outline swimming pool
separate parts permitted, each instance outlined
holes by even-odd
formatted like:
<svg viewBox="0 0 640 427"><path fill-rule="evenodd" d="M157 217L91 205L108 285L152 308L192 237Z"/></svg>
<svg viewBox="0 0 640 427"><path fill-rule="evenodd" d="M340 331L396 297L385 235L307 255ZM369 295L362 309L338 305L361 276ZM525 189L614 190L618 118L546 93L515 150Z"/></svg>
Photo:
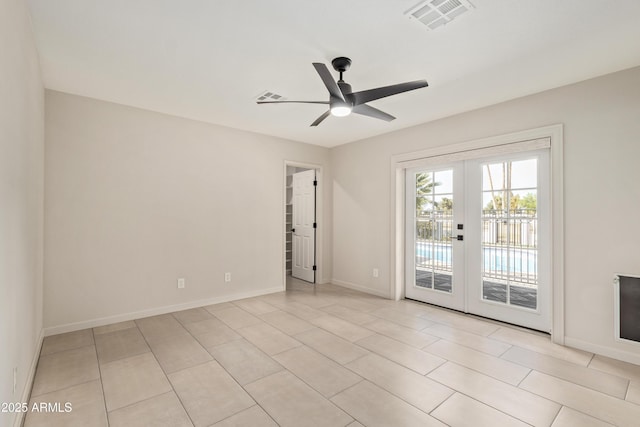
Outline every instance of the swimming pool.
<svg viewBox="0 0 640 427"><path fill-rule="evenodd" d="M483 271L487 272L512 273L522 273L532 275L537 274L537 250L533 249L507 248L495 247L483 247ZM452 246L438 243L432 246L428 243L416 243L415 256L421 258L420 263L427 263L432 260L442 265L451 265L452 253Z"/></svg>

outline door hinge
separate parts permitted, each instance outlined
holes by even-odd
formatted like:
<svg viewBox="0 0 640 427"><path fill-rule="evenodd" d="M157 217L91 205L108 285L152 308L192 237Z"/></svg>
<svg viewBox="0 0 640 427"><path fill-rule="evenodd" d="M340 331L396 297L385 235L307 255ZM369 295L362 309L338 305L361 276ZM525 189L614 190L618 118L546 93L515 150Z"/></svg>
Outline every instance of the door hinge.
<svg viewBox="0 0 640 427"><path fill-rule="evenodd" d="M312 268L313 271L316 271L316 267L315 264Z"/></svg>
<svg viewBox="0 0 640 427"><path fill-rule="evenodd" d="M313 228L316 229L317 227L317 223L314 222L313 224Z"/></svg>
<svg viewBox="0 0 640 427"><path fill-rule="evenodd" d="M317 186L318 182L317 180L314 180L313 183L314 186Z"/></svg>

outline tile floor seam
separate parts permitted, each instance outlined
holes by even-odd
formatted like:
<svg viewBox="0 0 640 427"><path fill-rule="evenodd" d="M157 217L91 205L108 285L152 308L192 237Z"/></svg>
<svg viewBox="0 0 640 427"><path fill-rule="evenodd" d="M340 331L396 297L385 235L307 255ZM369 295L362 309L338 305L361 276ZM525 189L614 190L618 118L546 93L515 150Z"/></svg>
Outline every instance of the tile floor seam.
<svg viewBox="0 0 640 427"><path fill-rule="evenodd" d="M330 400L339 394L345 392L350 389L357 386L363 382L367 382L380 389L384 391L393 397L399 400L412 407L418 411L426 415L430 416L430 414L413 404L414 403L409 402L402 397L389 390L373 381L363 377L361 381L346 388L339 393L337 393L328 400ZM362 422L358 420L351 414L334 403L337 406L350 416L355 420L362 424ZM456 391L451 391L453 392L438 405L438 406L451 397Z"/></svg>
<svg viewBox="0 0 640 427"><path fill-rule="evenodd" d="M283 366L283 369L298 379L320 395L327 400L329 400L336 395L348 389L357 384L353 384L335 393L330 396L325 396L321 391L317 389L311 384L300 377L292 371L287 368L288 367ZM341 365L342 368L349 369L345 366ZM358 383L365 379L358 375L362 379ZM325 357L327 356L322 356ZM276 374L278 373L273 373Z"/></svg>
<svg viewBox="0 0 640 427"><path fill-rule="evenodd" d="M535 396L556 404L560 406L564 406L562 404L546 397L514 385L502 381L489 375L477 371L471 368L466 367L456 363L452 361L448 361L445 363L450 363L462 368L470 370L494 380L506 385L531 394ZM436 382L457 392L475 400L479 400L460 391L455 389L445 383L441 382L434 378L428 377L430 379ZM527 424L531 424L514 415L506 414L521 421ZM488 404L481 402L486 405L501 412L504 412ZM527 375L527 378L533 371L532 369Z"/></svg>
<svg viewBox="0 0 640 427"><path fill-rule="evenodd" d="M467 394L453 389L453 393L446 399L442 403L438 405L438 407L442 405L451 398L457 393L480 404L492 409L510 418L512 418L525 424L529 426L534 426L532 424L515 415L506 412L487 403L485 403ZM434 408L429 414L437 409L438 408ZM561 408L558 411L558 414L553 418L555 419L559 413ZM552 426L553 422L551 422L548 427ZM444 421L437 418L439 420L444 423Z"/></svg>
<svg viewBox="0 0 640 427"><path fill-rule="evenodd" d="M553 426L554 422L555 423L559 416L562 411L562 410L565 406L566 405L561 405L560 408L556 414L553 420L551 421L550 426Z"/></svg>
<svg viewBox="0 0 640 427"><path fill-rule="evenodd" d="M96 347L96 359L98 366L99 377L101 392L102 390L102 403L105 413L107 421L107 425L110 426L109 415L109 411L107 410L106 403L106 396L102 379L102 370L99 358L97 352L97 344ZM93 328L91 328L92 338L93 336L94 342L94 346L95 344L95 333Z"/></svg>
<svg viewBox="0 0 640 427"><path fill-rule="evenodd" d="M36 376L34 374L33 384L31 385L31 389L29 393L29 397L36 397L51 393L56 392L67 389L73 387L77 385L84 384L96 380L95 378L75 384L57 389L50 390L36 395L32 395L33 391L33 386L35 383ZM83 346L75 349L65 350L66 351L73 351L78 350L83 348L94 347L94 352L96 356L96 361L99 369L99 362L97 356L97 351L94 344L89 346ZM39 356L38 362L36 366L36 373L37 375L37 369L40 364L42 357L46 357L50 355L45 355L43 356ZM98 373L100 379L100 369Z"/></svg>
<svg viewBox="0 0 640 427"><path fill-rule="evenodd" d="M427 413L432 416L434 416L430 414L433 412L441 406L453 396L457 393L462 394L464 394L456 390L449 387L448 387L451 391L451 393L430 411ZM444 423L444 421L438 418L440 421ZM436 418L435 415L434 418Z"/></svg>
<svg viewBox="0 0 640 427"><path fill-rule="evenodd" d="M631 381L627 378L603 371L598 370L594 368L590 368L565 360L556 358L552 356L539 353L538 354L556 359L562 362L570 363L577 368L582 368L591 369L600 373L619 378L627 381L627 384L625 394L625 398L620 398L614 395L604 391L590 387L556 375L552 373L542 371L523 364L523 363L516 361L512 362L531 370L519 383L518 388L529 375L533 371L564 381L569 382L572 384L579 385L587 389L612 397L621 400L625 400L630 388ZM522 347L516 346L512 346L514 347L522 349ZM502 360L508 360L507 358Z"/></svg>
<svg viewBox="0 0 640 427"><path fill-rule="evenodd" d="M358 360L369 355L365 355L342 366L349 370L360 377L361 377L361 381L346 388L338 393L335 393L332 398L338 394L343 392L347 390L352 387L354 387L363 381L367 381L392 395L417 409L422 412L429 415L433 410L428 413L414 404L405 399L404 397L400 396L393 391L363 376L356 371L352 367L347 366ZM422 375L410 369L405 367L394 361L387 359L382 356L375 353L379 357L383 358L391 363L397 365L401 368L406 369L414 374L419 375L426 379L436 382L436 381L425 376L429 374ZM451 396L457 392L457 391L448 386L441 384L451 390L451 394L442 401L436 407L441 405L444 401L448 400Z"/></svg>
<svg viewBox="0 0 640 427"><path fill-rule="evenodd" d="M610 394L606 392L596 389L590 387L558 376L554 374L537 370L538 369L530 368L531 372L522 380L518 386L518 388L523 381L534 371L538 374L546 375L561 381L567 382L574 385L579 386L587 390L599 393L605 396L609 396L609 397L623 401L627 401L626 398L626 394L624 399ZM627 386L627 393L628 391L628 384ZM628 403L634 403L633 401ZM570 408L575 410L575 408Z"/></svg>
<svg viewBox="0 0 640 427"><path fill-rule="evenodd" d="M633 375L631 376L625 374L624 376L620 376L620 374L607 371L603 370L600 369L595 367L587 366L587 368L597 372L603 373L615 376L628 380L630 385L630 383L635 380L634 379L630 377L634 377ZM596 356L595 354L594 357Z"/></svg>
<svg viewBox="0 0 640 427"><path fill-rule="evenodd" d="M214 427L215 425L231 418L256 406L260 407L258 403L256 403L256 404L244 409L242 409L234 413L219 420L208 426L209 427ZM267 412L267 416L268 414L271 419L271 417ZM264 411L264 408L260 408L263 409Z"/></svg>
<svg viewBox="0 0 640 427"><path fill-rule="evenodd" d="M520 389L528 392L557 404L561 407L556 416L556 418L563 406L575 411L581 413L605 423L612 424L608 421L598 417L593 414L586 413L579 408L562 403L540 394L534 391L527 390L519 387ZM626 400L620 399L606 394L572 382L541 372L535 371L536 373L549 376L563 382L566 382L577 387L583 388L587 391L591 391L597 393L616 399L622 402L627 402Z"/></svg>
<svg viewBox="0 0 640 427"><path fill-rule="evenodd" d="M107 414L114 412L116 412L126 408L129 408L142 403L147 402L154 399L171 393L176 394L174 390L172 388L172 390L153 396L147 397L141 400L127 404L127 405L120 407L117 408L110 411L107 411Z"/></svg>
<svg viewBox="0 0 640 427"><path fill-rule="evenodd" d="M51 356L59 355L60 353L77 350L90 347L95 347L95 342L91 344L90 344L63 350L52 353L47 353L49 354L42 355L42 350L40 353L39 357L39 361L43 358L48 358ZM96 354L97 356L97 351Z"/></svg>
<svg viewBox="0 0 640 427"><path fill-rule="evenodd" d="M94 381L100 380L102 383L101 378L95 378L97 379L93 379L73 384L74 385L67 386L63 388L54 390L39 394L34 396L34 395L29 394L29 401L33 398L38 398L41 396L47 395L48 394L55 393L67 390L71 388L90 383Z"/></svg>
<svg viewBox="0 0 640 427"><path fill-rule="evenodd" d="M420 351L428 355L440 358L444 360L444 361L427 372L423 374L411 368L405 366L373 350L368 349L357 343L369 337L367 337L352 343L362 349L371 353L373 353L389 361L400 365L419 375L426 376L430 373L444 364L450 360L445 359L427 352L425 352L421 349L415 348L416 347L411 347L416 350ZM401 342L392 338L384 336L385 335L377 334L386 338L391 339L401 344L409 346L409 345ZM365 357L365 355L360 357ZM351 363L352 361L348 362Z"/></svg>
<svg viewBox="0 0 640 427"><path fill-rule="evenodd" d="M529 372L519 381L517 385L515 385L516 387L520 389L521 388L520 386L525 380L525 379L529 377L534 370L533 368L526 367L529 369Z"/></svg>
<svg viewBox="0 0 640 427"><path fill-rule="evenodd" d="M193 426L195 426L194 420L192 418L178 393L175 389L172 383L164 369L157 358L150 345L147 339L141 331L140 331L143 338L145 342L151 351L150 351L156 363L157 363L165 377L166 380L171 388L171 390L175 395L190 421ZM188 334L190 332L187 330ZM105 399L106 402L106 396ZM137 323L136 326L137 328ZM156 397L158 396L153 396Z"/></svg>
<svg viewBox="0 0 640 427"><path fill-rule="evenodd" d="M134 328L138 330L140 334L145 340L145 344L147 345L148 351L143 352L129 355L125 356L121 356L109 361L101 362L97 349L98 348L97 343L95 340L95 332L94 335L94 344L96 348L96 352L97 358L99 365L106 364L120 360L130 357L143 354L147 352L151 352L152 350L141 331L136 326L125 330L135 329ZM98 335L105 335L121 333L123 331L121 330L115 331L102 334ZM92 330L93 332L93 327Z"/></svg>
<svg viewBox="0 0 640 427"><path fill-rule="evenodd" d="M277 426L281 426L266 409L258 402L256 400L247 390L243 388L243 389L247 395L248 395L256 402L256 406L257 406L274 422ZM245 411L249 409L251 408L246 408ZM218 423L220 422L219 420Z"/></svg>
<svg viewBox="0 0 640 427"><path fill-rule="evenodd" d="M348 413L333 402L330 398L326 397L321 393L296 375L283 366L284 370L311 388L312 390L320 395L320 397L326 400L334 406L346 414L354 420L355 420L355 417ZM242 386L243 389L256 403L275 423L276 425L281 426L266 409L255 399L251 393ZM259 381L272 376L280 374L283 371L279 371L256 380L251 383L245 384L245 386ZM346 390L365 380L363 379L357 383L345 389ZM354 421L350 421L347 425L351 424Z"/></svg>
<svg viewBox="0 0 640 427"><path fill-rule="evenodd" d="M62 352L76 350L81 348L88 347L94 345L95 345L95 341L94 344L84 345L76 347L63 349L64 350L60 350L42 355L42 350L40 351L39 358L42 357L46 357L51 356L62 353Z"/></svg>
<svg viewBox="0 0 640 427"><path fill-rule="evenodd" d="M257 406L261 408L274 422L277 425L279 425L272 416L249 392L249 391L244 387L251 383L246 384L244 386L238 382L238 381L226 368L214 355L210 353L208 349L204 349L210 354L213 359L233 381L243 390L245 394L251 398ZM225 418L225 419L238 414L251 408L251 407L242 410L230 416ZM275 363L279 362L270 356L263 352L266 356L271 358ZM213 425L214 425L224 420L217 420ZM274 375L282 371L279 371L274 373L266 376ZM252 382L254 382L267 377L262 377ZM195 427L195 424L192 419L192 423ZM246 341L245 337L241 338ZM253 345L248 340L249 344ZM181 404L182 404L182 400L180 400ZM210 363L211 361L205 362ZM223 343L219 345L224 345ZM261 350L258 348L259 352ZM285 369L287 368L282 367ZM186 407L185 410L186 412Z"/></svg>

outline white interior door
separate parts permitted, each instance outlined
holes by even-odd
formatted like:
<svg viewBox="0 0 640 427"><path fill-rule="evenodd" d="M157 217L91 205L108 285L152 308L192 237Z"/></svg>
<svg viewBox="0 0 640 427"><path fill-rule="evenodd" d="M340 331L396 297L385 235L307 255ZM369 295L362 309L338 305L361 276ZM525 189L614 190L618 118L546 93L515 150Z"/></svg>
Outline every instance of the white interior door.
<svg viewBox="0 0 640 427"><path fill-rule="evenodd" d="M315 174L315 170L310 170L293 174L292 188L292 249L293 253L292 260L292 276L313 283L315 282L315 186L316 179Z"/></svg>
<svg viewBox="0 0 640 427"><path fill-rule="evenodd" d="M551 248L550 219L549 154L547 149L527 152L459 161L452 164L434 165L406 170L406 274L405 291L406 297L547 332L550 330L550 271L550 252Z"/></svg>

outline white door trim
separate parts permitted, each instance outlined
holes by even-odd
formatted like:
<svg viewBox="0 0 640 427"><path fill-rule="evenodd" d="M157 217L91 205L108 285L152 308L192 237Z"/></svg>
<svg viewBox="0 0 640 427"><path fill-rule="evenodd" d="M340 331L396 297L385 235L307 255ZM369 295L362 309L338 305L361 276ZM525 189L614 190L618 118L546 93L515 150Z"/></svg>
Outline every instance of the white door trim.
<svg viewBox="0 0 640 427"><path fill-rule="evenodd" d="M459 143L435 147L421 151L392 155L390 161L390 201L390 241L392 242L390 250L390 277L389 297L397 300L404 297L405 243L405 170L416 161L432 157L452 154L544 138L550 138L551 223L552 231L551 254L552 263L551 268L552 286L551 323L552 327L551 334L553 342L563 345L565 340L564 285L564 236L563 181L563 124L549 126Z"/></svg>
<svg viewBox="0 0 640 427"><path fill-rule="evenodd" d="M282 241L281 255L282 275L282 284L283 290L286 289L286 260L285 256L286 240L285 232L286 228L286 210L285 203L286 199L287 171L287 166L304 168L316 170L316 179L318 183L316 190L316 221L318 225L316 233L316 264L317 268L316 273L316 284L320 284L327 283L327 279L330 275L325 276L323 269L324 263L324 236L326 225L324 214L324 183L323 166L319 164L307 163L288 160L284 160L283 167L282 200L281 199L282 213L282 227L281 231Z"/></svg>

